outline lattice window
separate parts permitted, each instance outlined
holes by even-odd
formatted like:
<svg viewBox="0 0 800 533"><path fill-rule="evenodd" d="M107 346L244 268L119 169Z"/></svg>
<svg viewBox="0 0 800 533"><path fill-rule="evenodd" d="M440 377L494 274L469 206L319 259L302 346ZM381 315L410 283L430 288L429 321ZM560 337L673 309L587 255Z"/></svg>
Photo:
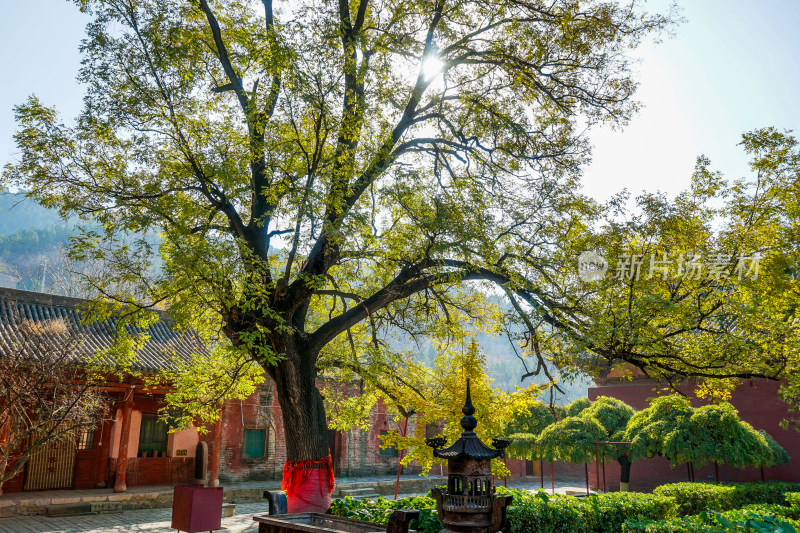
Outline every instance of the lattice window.
<svg viewBox="0 0 800 533"><path fill-rule="evenodd" d="M78 450L90 450L94 448L95 444L95 437L96 431L94 425L89 427L83 427L80 433L77 446Z"/></svg>

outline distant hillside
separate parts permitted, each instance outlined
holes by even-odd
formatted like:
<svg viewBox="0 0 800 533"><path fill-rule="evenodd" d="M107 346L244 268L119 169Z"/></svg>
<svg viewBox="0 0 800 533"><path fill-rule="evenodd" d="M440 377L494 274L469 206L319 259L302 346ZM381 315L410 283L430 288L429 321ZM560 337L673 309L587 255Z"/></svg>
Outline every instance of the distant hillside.
<svg viewBox="0 0 800 533"><path fill-rule="evenodd" d="M24 194L18 193L0 192L0 235L9 235L22 230L52 227L64 223L57 211L43 207L35 201L25 198Z"/></svg>

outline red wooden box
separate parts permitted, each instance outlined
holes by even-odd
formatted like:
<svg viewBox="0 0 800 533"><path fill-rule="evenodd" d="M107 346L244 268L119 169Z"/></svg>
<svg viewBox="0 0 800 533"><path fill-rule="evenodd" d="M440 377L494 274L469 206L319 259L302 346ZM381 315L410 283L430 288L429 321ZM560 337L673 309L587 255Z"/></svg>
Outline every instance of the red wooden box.
<svg viewBox="0 0 800 533"><path fill-rule="evenodd" d="M223 487L205 487L201 485L179 485L174 487L171 528L190 533L194 533L221 529L221 517L223 497Z"/></svg>

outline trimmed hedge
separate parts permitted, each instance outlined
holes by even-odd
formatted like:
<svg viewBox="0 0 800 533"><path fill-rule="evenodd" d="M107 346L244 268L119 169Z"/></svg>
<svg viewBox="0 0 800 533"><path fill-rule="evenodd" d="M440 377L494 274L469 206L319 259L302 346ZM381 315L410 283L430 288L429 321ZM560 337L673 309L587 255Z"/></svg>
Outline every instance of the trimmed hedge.
<svg viewBox="0 0 800 533"><path fill-rule="evenodd" d="M739 508L751 504L769 504L788 505L784 494L795 491L800 491L800 484L796 483L768 481L730 484L690 483L676 483L658 486L652 493L658 495L673 498L678 506L678 514L682 516L695 515L706 510L725 511Z"/></svg>
<svg viewBox="0 0 800 533"><path fill-rule="evenodd" d="M668 519L676 516L677 507L671 499L651 494L627 493L613 493L583 498L560 495L552 496L542 492L534 493L522 490L497 487L497 493L510 494L515 498L513 504L508 510L509 525L504 529L504 533L620 533L624 522L631 517L652 521ZM428 496L402 499L395 501L381 497L375 500L357 500L349 497L333 500L330 513L339 516L385 524L394 510L411 508L421 510L420 521L412 521L411 527L422 533L438 533L443 527L437 516L434 499Z"/></svg>
<svg viewBox="0 0 800 533"><path fill-rule="evenodd" d="M792 526L800 533L800 483L758 482L722 485L699 483L679 483L659 486L653 494L619 492L581 498L497 487L497 492L514 496L514 503L508 510L508 525L503 533L715 533L726 531L746 531L743 524L749 519L759 519L768 531L793 531L769 522L774 518ZM392 501L381 497L376 500L356 500L350 497L334 500L330 512L335 515L385 524L394 510L411 508L420 510L420 521L412 521L411 527L422 533L438 533L443 527L437 516L434 499L428 495ZM719 521L729 521L727 526Z"/></svg>
<svg viewBox="0 0 800 533"><path fill-rule="evenodd" d="M506 493L514 495L514 503L508 510L508 525L503 531L507 533L620 533L624 522L631 517L647 520L662 520L676 516L677 507L672 499L651 494L631 493L613 493L579 498L562 495L551 495L541 491L534 493L520 490L497 488L498 493Z"/></svg>
<svg viewBox="0 0 800 533"><path fill-rule="evenodd" d="M592 506L595 512L596 521L594 529L595 533L621 533L623 523L631 518L643 520L663 520L677 516L678 507L674 500L661 495L625 492L616 492L583 499L586 503Z"/></svg>
<svg viewBox="0 0 800 533"><path fill-rule="evenodd" d="M514 497L513 505L508 509L508 526L504 529L504 533L587 533L594 530L589 522L593 522L590 510L582 500L574 497L556 495L550 496L540 492L536 495L515 490L508 490Z"/></svg>
<svg viewBox="0 0 800 533"><path fill-rule="evenodd" d="M668 520L654 521L630 519L624 523L622 529L622 533L722 533L734 531L768 531L776 533L791 533L800 532L800 510L773 504L756 504L720 513L709 513L703 512L697 515ZM748 521L751 527L747 529Z"/></svg>

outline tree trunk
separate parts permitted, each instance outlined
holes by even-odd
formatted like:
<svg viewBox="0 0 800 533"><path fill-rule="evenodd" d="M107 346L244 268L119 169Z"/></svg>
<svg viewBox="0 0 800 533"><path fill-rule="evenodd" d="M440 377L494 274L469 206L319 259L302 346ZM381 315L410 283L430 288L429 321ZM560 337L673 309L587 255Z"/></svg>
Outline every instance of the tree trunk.
<svg viewBox="0 0 800 533"><path fill-rule="evenodd" d="M617 458L621 468L620 487L620 492L627 492L629 486L630 476L631 462L627 454L623 454Z"/></svg>
<svg viewBox="0 0 800 533"><path fill-rule="evenodd" d="M324 458L329 454L326 416L322 396L316 385L316 357L310 357L299 349L291 345L286 351L286 358L273 367L266 369L276 383L277 398L281 407L288 461L306 461Z"/></svg>

